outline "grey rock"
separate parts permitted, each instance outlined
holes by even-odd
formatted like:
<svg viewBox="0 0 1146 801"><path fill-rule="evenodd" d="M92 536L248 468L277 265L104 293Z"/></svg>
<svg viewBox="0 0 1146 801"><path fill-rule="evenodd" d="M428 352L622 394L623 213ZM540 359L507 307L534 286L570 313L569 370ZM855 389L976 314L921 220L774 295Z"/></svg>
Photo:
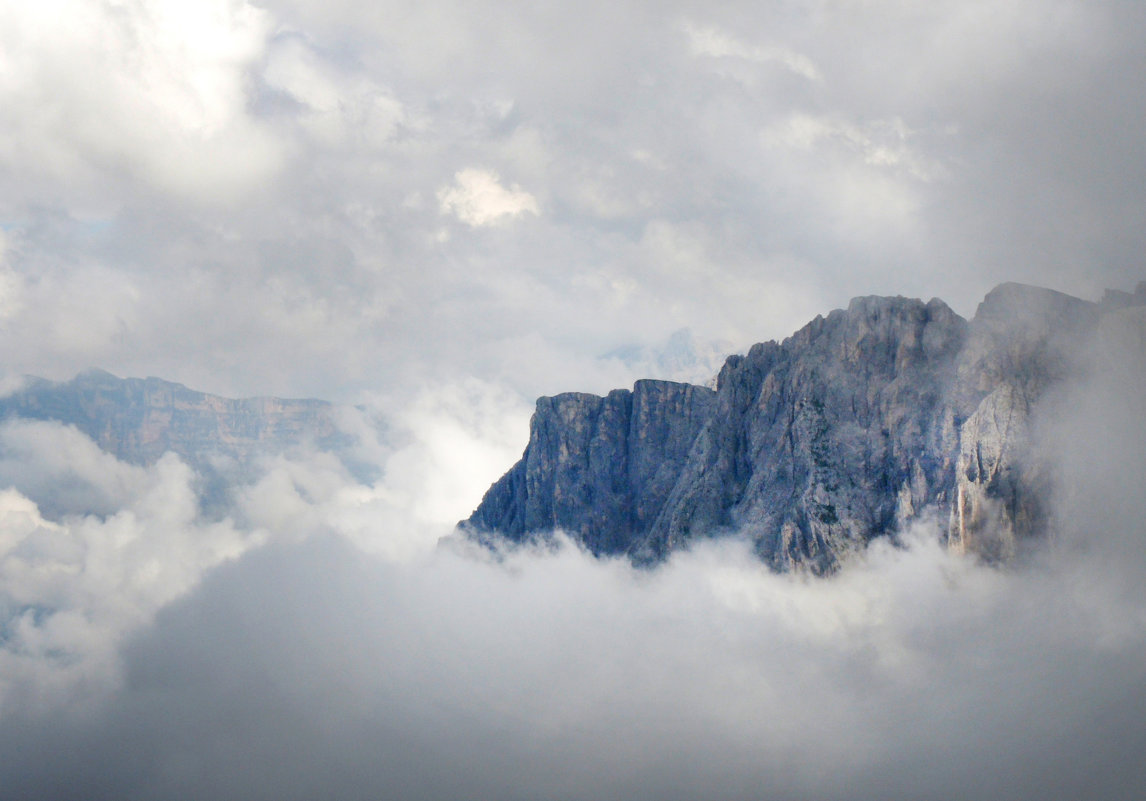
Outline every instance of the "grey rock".
<svg viewBox="0 0 1146 801"><path fill-rule="evenodd" d="M196 463L218 454L244 462L271 446L282 448L309 439L320 447L331 447L340 435L333 421L333 406L325 401L264 398L230 399L191 390L180 384L151 377L122 379L101 370L90 370L67 382L53 382L31 377L23 389L0 399L0 420L11 417L59 421L76 426L106 451L134 464L152 464L168 450Z"/></svg>
<svg viewBox="0 0 1146 801"><path fill-rule="evenodd" d="M596 554L625 554L638 563L654 562L697 539L736 532L751 539L761 558L775 569L828 573L875 537L894 537L920 515L934 511L947 521L949 547L991 560L1007 560L1046 524L1049 470L1032 448L1031 419L1039 400L1073 369L1071 353L1106 312L1146 301L1146 291L1118 294L1098 305L1036 287L1005 283L988 294L970 324L941 302L867 296L814 321L783 342L757 344L746 355L729 357L718 377L715 395L690 385L648 382L601 397L573 394L539 400L524 458L495 484L462 528L477 537L521 541L560 528Z"/></svg>
<svg viewBox="0 0 1146 801"><path fill-rule="evenodd" d="M638 380L632 391L616 390L603 397L575 392L539 399L531 424L530 440L523 458L502 480L493 486L469 522L478 532L494 532L516 542L539 532L561 529L575 537L596 554L625 553L635 532L645 532L659 516L699 430L711 417L715 394L711 389L677 382Z"/></svg>

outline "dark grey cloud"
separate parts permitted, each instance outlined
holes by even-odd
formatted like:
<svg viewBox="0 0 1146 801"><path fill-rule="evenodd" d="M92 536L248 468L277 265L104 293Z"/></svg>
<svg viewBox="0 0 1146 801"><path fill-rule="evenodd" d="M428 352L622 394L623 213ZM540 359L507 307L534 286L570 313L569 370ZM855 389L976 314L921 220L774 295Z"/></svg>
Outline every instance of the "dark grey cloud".
<svg viewBox="0 0 1146 801"><path fill-rule="evenodd" d="M160 613L155 625L127 647L124 684L95 709L30 719L12 716L4 735L5 775L22 797L59 797L60 790L78 786L96 797L179 798L219 797L585 798L788 797L813 798L960 798L977 793L1003 798L1133 797L1141 783L1142 632L1105 643L1077 595L1045 578L976 576L932 554L892 558L840 586L808 587L743 572L745 554L686 558L662 576L641 577L572 553L517 562L517 571L445 557L413 571L371 563L339 542L312 542L304 547L264 550L209 577L194 595ZM742 587L720 572L741 570Z"/></svg>

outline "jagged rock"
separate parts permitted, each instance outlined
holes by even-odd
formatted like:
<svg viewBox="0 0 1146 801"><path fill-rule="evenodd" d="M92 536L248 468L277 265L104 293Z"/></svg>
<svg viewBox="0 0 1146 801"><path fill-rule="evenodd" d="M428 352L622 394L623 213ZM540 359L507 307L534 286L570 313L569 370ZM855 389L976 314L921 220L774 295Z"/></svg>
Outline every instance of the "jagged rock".
<svg viewBox="0 0 1146 801"><path fill-rule="evenodd" d="M597 554L626 554L638 562L656 561L693 540L735 531L750 537L761 557L774 568L828 572L875 537L891 536L929 509L949 518L948 541L952 548L990 559L1006 559L1046 522L1047 469L1031 449L1032 411L1048 389L1070 372L1072 348L1107 311L1146 301L1146 289L1095 304L1045 289L1006 283L988 294L970 324L939 300L867 297L817 319L783 342L757 344L745 356L730 356L719 374L715 396L687 385L640 381L632 393L617 390L605 398L574 394L540 399L523 459L492 488L463 527L473 534L522 540L560 527Z"/></svg>

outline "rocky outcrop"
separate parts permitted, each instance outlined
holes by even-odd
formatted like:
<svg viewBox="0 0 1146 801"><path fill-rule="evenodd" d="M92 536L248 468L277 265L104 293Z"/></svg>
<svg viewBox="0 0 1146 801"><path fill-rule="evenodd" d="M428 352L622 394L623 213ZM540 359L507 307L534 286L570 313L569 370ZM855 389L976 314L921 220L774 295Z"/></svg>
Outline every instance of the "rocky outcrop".
<svg viewBox="0 0 1146 801"><path fill-rule="evenodd" d="M63 383L31 378L22 390L0 399L0 420L12 417L58 421L73 425L94 440L102 449L134 464L151 464L169 450L196 464L219 456L243 462L269 450L279 450L308 441L320 448L332 448L341 436L334 423L332 405L324 401L269 398L230 399L194 391L182 385L152 377L121 379L102 370L91 370Z"/></svg>
<svg viewBox="0 0 1146 801"><path fill-rule="evenodd" d="M877 535L891 532L909 511L933 503L954 463L941 454L943 394L965 334L966 323L940 301L925 303L903 298L864 298L853 301L849 308L814 321L784 343L757 345L743 358L730 358L719 378L717 412L699 438L664 513L647 540L633 550L641 558L659 558L696 536L734 529L750 536L763 559L781 569L803 564L819 572L832 569L842 555Z"/></svg>
<svg viewBox="0 0 1146 801"><path fill-rule="evenodd" d="M639 562L655 561L695 539L735 532L750 538L761 557L775 568L828 572L875 537L891 537L926 511L949 521L947 536L952 549L1004 560L1045 524L1048 474L1031 445L1032 412L1045 393L1070 372L1072 348L1107 310L1146 301L1146 290L1119 294L1097 305L1045 289L1005 283L988 295L970 324L939 300L867 297L815 320L784 342L755 345L745 356L730 356L719 375L715 394L696 386L647 381L603 397L575 394L540 399L531 426L530 442L520 462L492 488L463 527L473 535L518 541L560 528L597 554L624 554Z"/></svg>

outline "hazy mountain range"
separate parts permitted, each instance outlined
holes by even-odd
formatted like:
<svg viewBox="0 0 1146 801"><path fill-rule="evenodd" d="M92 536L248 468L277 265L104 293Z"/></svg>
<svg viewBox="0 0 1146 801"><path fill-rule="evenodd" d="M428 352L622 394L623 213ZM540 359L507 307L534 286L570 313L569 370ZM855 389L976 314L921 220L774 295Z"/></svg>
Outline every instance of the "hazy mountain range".
<svg viewBox="0 0 1146 801"><path fill-rule="evenodd" d="M193 468L199 479L198 495L207 509L224 504L229 488L256 475L262 460L307 449L333 453L358 478L370 479L370 468L352 455L353 438L345 429L352 410L322 400L263 397L232 399L195 391L181 384L157 378L121 378L95 368L62 383L28 376L18 390L0 399L0 420L52 421L72 426L97 444L104 451L131 465L149 466L171 451ZM92 508L70 508L57 487L36 497L44 512L89 512Z"/></svg>
<svg viewBox="0 0 1146 801"><path fill-rule="evenodd" d="M521 440L494 458L436 418L407 433L395 417L391 437L373 453L380 479L361 481L346 468L369 433L349 408L308 400L227 400L163 381L87 373L65 382L29 380L0 405L0 770L8 797L185 798L478 798L1133 799L1141 795L1146 647L1143 516L1146 287L1090 303L1047 290L1004 284L966 321L940 301L862 297L788 337L728 358L714 387L651 379L605 395L568 394L539 400L523 460L492 488L466 527L497 551L448 535L462 510L437 508L478 494L442 467L460 463L481 475L508 467ZM584 547L502 547L546 538L557 527ZM1025 559L999 571L957 552ZM836 572L830 580L806 580L801 571ZM450 414L480 396L460 394Z"/></svg>

